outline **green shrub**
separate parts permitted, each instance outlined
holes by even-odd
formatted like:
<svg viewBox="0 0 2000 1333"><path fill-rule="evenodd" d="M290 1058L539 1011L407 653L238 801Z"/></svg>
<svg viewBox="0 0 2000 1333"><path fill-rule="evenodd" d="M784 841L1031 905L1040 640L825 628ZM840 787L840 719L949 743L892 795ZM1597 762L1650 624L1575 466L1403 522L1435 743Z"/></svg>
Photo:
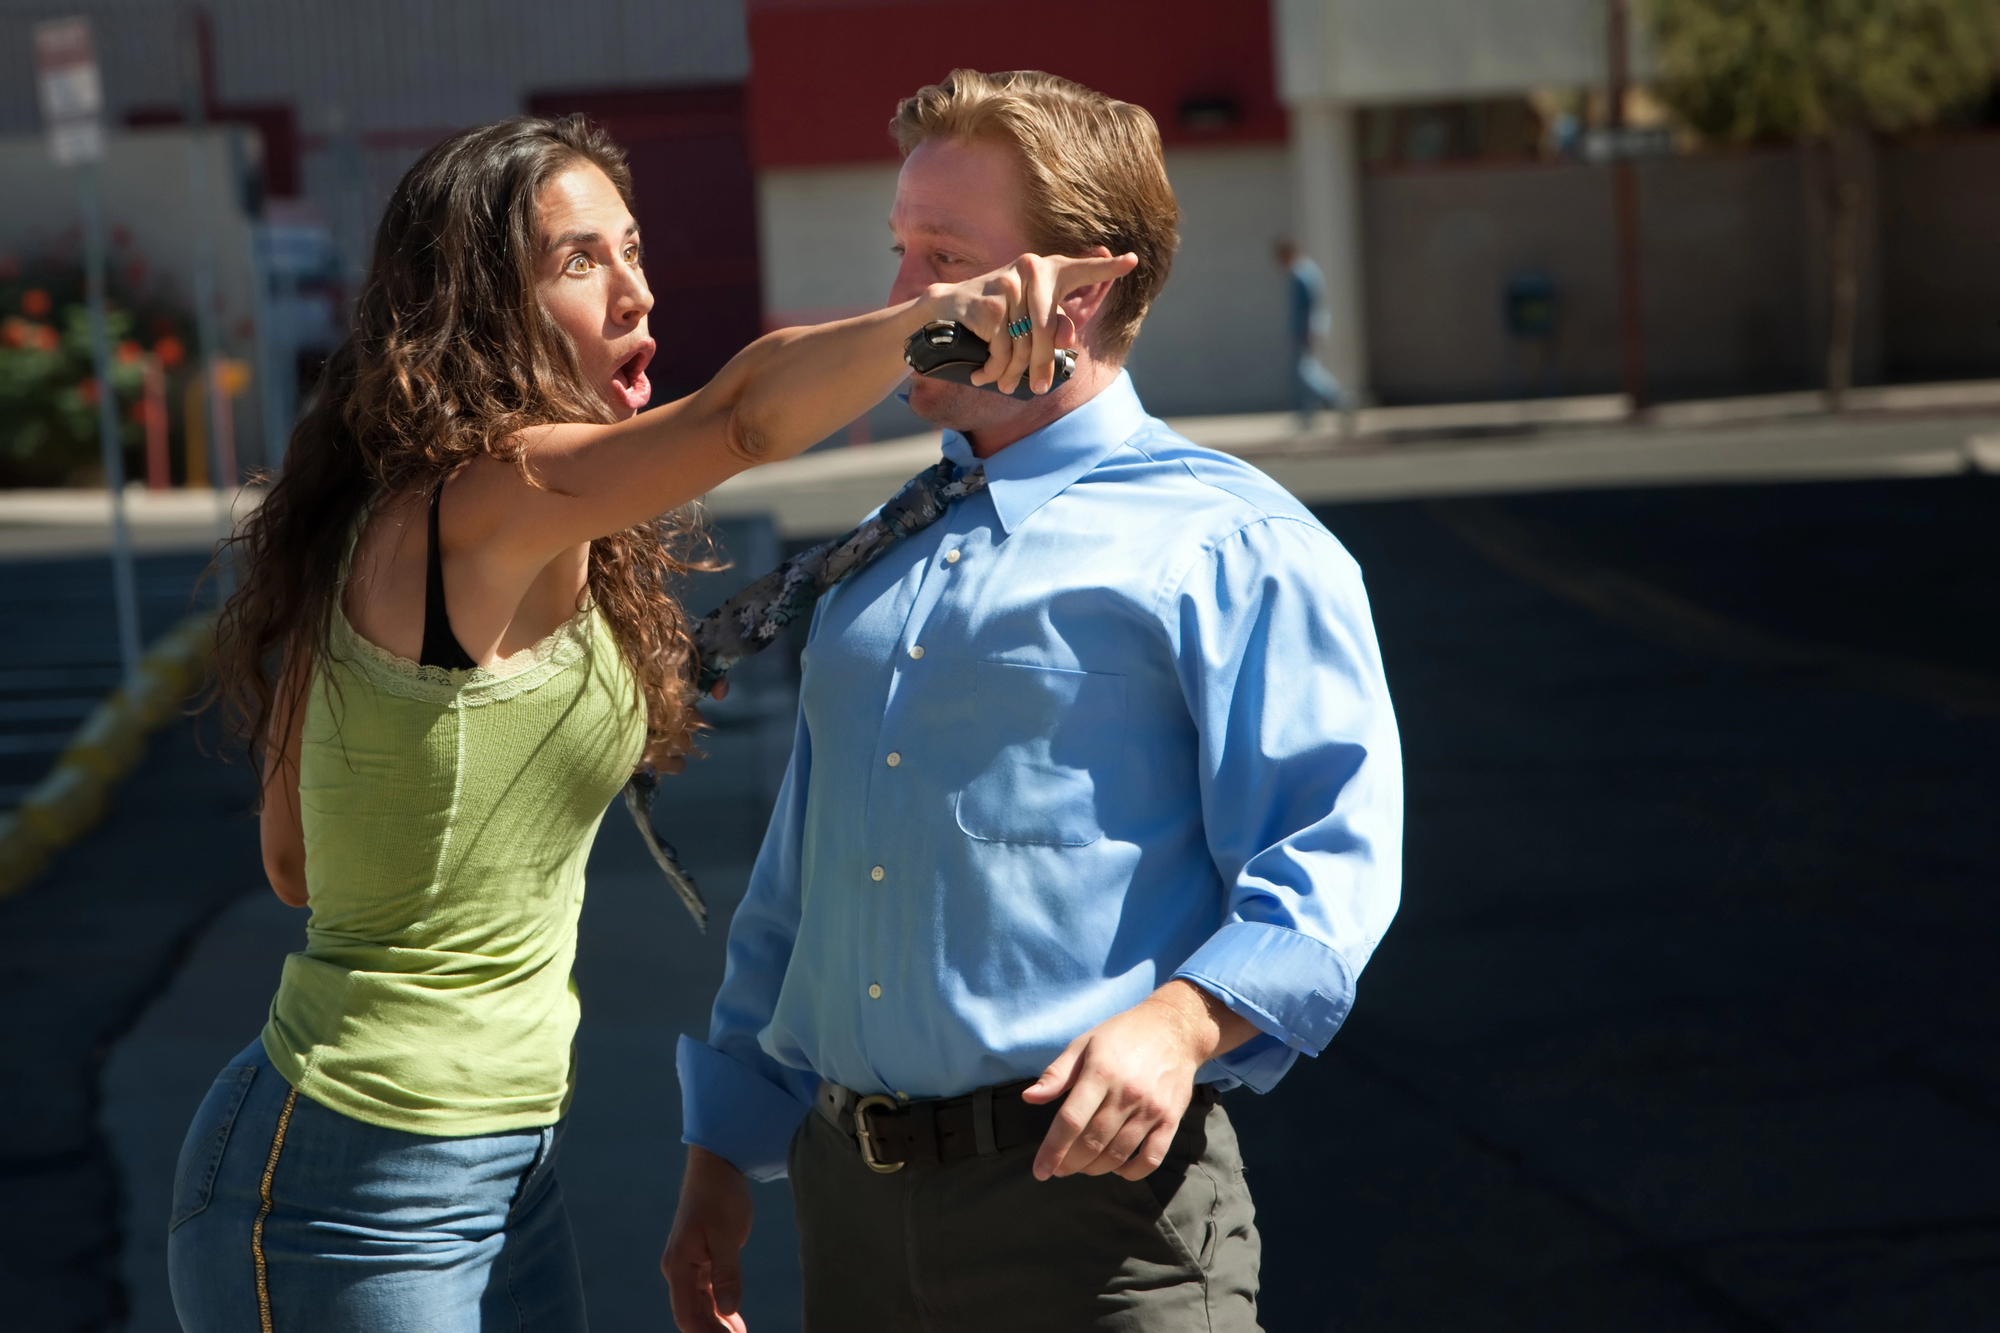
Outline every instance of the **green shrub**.
<svg viewBox="0 0 2000 1333"><path fill-rule="evenodd" d="M82 265L73 259L48 258L26 262L0 256L0 487L103 484L94 369ZM145 357L157 356L166 374L165 400L175 459L181 458L179 408L194 366L191 314L148 280L144 261L123 246L115 253L107 299L107 326L113 348L111 387L116 396L127 479L145 477L143 397Z"/></svg>

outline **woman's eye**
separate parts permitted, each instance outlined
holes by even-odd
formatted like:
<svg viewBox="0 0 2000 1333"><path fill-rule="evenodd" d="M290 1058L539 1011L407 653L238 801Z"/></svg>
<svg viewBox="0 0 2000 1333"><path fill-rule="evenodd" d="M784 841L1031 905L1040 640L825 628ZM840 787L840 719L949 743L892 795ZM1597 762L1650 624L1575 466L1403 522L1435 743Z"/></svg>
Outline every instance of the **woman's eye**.
<svg viewBox="0 0 2000 1333"><path fill-rule="evenodd" d="M626 248L624 257L627 263L637 264L640 260L641 254L640 248L635 244Z"/></svg>
<svg viewBox="0 0 2000 1333"><path fill-rule="evenodd" d="M591 266L588 256L580 253L571 256L565 266L566 271L572 274L582 274L587 272Z"/></svg>

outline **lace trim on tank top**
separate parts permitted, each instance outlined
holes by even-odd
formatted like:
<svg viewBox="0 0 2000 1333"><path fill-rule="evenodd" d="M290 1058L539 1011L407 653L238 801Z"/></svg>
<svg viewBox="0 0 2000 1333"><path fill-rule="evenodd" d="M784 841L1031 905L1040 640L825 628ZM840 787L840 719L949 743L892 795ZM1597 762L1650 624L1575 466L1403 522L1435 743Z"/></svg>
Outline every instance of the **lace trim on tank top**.
<svg viewBox="0 0 2000 1333"><path fill-rule="evenodd" d="M347 620L343 608L336 601L331 636L334 657L355 667L368 682L397 697L448 706L477 707L512 699L540 687L589 655L596 613L595 603L587 603L577 614L539 642L490 666L460 670L422 664L389 652L359 634Z"/></svg>

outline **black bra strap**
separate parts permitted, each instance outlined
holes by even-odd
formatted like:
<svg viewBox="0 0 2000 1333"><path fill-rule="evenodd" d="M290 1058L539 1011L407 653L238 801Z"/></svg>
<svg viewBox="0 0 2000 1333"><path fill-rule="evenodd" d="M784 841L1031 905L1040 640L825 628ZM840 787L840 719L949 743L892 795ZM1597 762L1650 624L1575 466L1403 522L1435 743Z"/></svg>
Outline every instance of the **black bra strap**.
<svg viewBox="0 0 2000 1333"><path fill-rule="evenodd" d="M458 640L450 624L445 598L439 530L439 512L443 483L439 482L429 501L426 588L423 640L419 664L454 670L469 670L477 665Z"/></svg>

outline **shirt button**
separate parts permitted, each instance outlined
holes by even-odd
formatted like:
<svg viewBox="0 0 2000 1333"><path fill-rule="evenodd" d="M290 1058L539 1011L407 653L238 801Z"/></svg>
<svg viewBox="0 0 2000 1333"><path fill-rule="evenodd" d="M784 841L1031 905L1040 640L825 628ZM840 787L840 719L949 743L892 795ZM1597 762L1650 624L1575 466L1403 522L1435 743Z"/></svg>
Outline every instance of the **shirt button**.
<svg viewBox="0 0 2000 1333"><path fill-rule="evenodd" d="M950 564L955 564L961 559L961 551L957 549L953 549L948 552L945 557L946 562Z"/></svg>
<svg viewBox="0 0 2000 1333"><path fill-rule="evenodd" d="M924 655L925 649L920 645L913 645L909 650L909 657L912 659L921 659Z"/></svg>
<svg viewBox="0 0 2000 1333"><path fill-rule="evenodd" d="M883 880L885 875L884 867L880 865L876 865L871 869L870 876L872 880L879 882Z"/></svg>
<svg viewBox="0 0 2000 1333"><path fill-rule="evenodd" d="M880 999L882 994L882 987L878 984L871 984L868 989L869 996L873 999Z"/></svg>
<svg viewBox="0 0 2000 1333"><path fill-rule="evenodd" d="M901 757L899 752L891 752L886 758L886 762L889 767L896 767L900 765Z"/></svg>

